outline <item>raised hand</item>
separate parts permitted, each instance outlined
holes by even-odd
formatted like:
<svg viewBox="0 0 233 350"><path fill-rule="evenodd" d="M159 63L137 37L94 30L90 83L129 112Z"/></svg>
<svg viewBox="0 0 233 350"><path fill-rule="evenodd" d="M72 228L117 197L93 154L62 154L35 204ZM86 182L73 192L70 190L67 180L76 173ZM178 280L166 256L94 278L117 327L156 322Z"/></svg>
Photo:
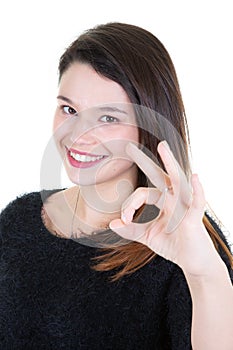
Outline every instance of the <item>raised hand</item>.
<svg viewBox="0 0 233 350"><path fill-rule="evenodd" d="M148 177L155 188L137 188L122 205L121 219L111 221L110 228L124 238L142 243L161 256L177 264L188 273L197 275L204 274L209 268L210 261L220 260L202 220L206 202L203 190L197 175L192 175L191 184L188 181L184 173L176 160L167 143L164 141L159 143L158 150L167 172L165 172L140 150L134 145L130 143L127 147L127 153L138 166ZM144 204L153 204L160 209L159 215L152 221L145 223L140 223L132 222L135 211Z"/></svg>

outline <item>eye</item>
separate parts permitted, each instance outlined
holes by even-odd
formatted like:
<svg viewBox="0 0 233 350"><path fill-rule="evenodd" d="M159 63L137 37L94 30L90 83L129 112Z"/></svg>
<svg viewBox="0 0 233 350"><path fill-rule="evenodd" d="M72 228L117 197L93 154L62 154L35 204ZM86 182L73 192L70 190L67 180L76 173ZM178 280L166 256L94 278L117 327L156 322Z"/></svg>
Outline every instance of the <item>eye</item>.
<svg viewBox="0 0 233 350"><path fill-rule="evenodd" d="M69 106L65 105L63 105L62 107L61 105L61 109L65 114L69 115L73 115L77 114L76 110L73 108Z"/></svg>
<svg viewBox="0 0 233 350"><path fill-rule="evenodd" d="M119 119L116 118L108 115L105 115L101 117L100 120L106 123L114 123L119 122Z"/></svg>

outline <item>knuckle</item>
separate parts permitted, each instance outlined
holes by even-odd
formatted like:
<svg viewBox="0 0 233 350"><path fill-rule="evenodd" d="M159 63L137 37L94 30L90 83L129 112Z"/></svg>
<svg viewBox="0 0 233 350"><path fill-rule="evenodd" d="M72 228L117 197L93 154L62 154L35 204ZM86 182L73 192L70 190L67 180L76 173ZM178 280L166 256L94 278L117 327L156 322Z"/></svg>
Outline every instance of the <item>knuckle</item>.
<svg viewBox="0 0 233 350"><path fill-rule="evenodd" d="M173 176L173 182L172 180L173 184L173 187L175 187L179 188L181 184L181 178L179 174L175 174L174 178Z"/></svg>

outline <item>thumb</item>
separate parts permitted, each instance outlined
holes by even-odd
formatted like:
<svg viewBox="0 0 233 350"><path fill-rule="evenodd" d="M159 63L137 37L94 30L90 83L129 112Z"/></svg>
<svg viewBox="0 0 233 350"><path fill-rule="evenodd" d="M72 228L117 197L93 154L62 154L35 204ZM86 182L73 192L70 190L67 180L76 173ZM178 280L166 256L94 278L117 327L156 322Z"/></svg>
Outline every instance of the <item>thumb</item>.
<svg viewBox="0 0 233 350"><path fill-rule="evenodd" d="M192 179L193 196L193 200L190 210L191 208L190 216L193 217L194 221L196 219L202 220L204 213L206 202L204 191L201 183L197 174L194 174L193 173L191 181Z"/></svg>
<svg viewBox="0 0 233 350"><path fill-rule="evenodd" d="M132 222L128 224L126 224L120 219L115 219L110 222L109 227L115 232L122 237L128 240L144 243L144 238L145 229L147 224L143 224L135 223Z"/></svg>
<svg viewBox="0 0 233 350"><path fill-rule="evenodd" d="M125 227L126 227L125 223L120 219L115 219L111 221L110 222L109 226L112 231L116 231L115 232L120 234L120 231Z"/></svg>
<svg viewBox="0 0 233 350"><path fill-rule="evenodd" d="M112 230L120 236L125 239L129 240L133 240L133 236L131 231L130 233L129 226L131 225L127 225L120 219L114 219L116 220L112 220L109 225L110 229Z"/></svg>
<svg viewBox="0 0 233 350"><path fill-rule="evenodd" d="M109 225L110 229L116 232L118 232L115 230L122 228L126 226L122 220L120 219L115 219L111 221Z"/></svg>

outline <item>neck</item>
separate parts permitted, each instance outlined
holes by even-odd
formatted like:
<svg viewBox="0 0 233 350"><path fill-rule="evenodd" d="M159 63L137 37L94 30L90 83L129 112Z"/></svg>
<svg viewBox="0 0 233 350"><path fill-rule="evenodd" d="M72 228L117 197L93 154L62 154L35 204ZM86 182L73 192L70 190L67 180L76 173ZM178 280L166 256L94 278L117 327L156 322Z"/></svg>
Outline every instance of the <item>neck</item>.
<svg viewBox="0 0 233 350"><path fill-rule="evenodd" d="M78 221L93 228L106 228L109 224L111 220L115 219L120 217L121 209L123 203L129 196L134 190L136 186L137 177L136 175L134 179L125 177L126 178L116 181L111 181L111 183L102 183L89 186L79 186L78 202L76 207L75 216Z"/></svg>

